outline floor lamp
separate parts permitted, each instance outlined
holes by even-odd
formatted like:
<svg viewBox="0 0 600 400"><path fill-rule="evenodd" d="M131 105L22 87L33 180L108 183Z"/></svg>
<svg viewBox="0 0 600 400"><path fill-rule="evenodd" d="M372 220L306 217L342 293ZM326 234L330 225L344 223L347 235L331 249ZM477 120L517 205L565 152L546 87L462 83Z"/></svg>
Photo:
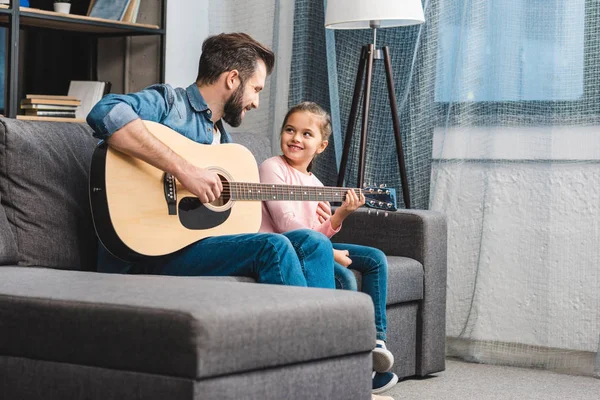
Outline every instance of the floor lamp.
<svg viewBox="0 0 600 400"><path fill-rule="evenodd" d="M404 26L424 23L424 15L421 0L328 0L325 21L325 27L331 29L373 29L373 43L362 47L355 85L352 103L344 144L337 185L342 186L344 180L352 136L356 120L361 89L364 81L363 110L359 152L358 187L362 187L364 183L364 177L366 157L366 140L369 112L373 66L374 60L383 59L386 73L387 85L394 132L404 201L406 208L410 208L410 200L400 128L389 50L388 45L377 50L376 43L377 29L382 28Z"/></svg>

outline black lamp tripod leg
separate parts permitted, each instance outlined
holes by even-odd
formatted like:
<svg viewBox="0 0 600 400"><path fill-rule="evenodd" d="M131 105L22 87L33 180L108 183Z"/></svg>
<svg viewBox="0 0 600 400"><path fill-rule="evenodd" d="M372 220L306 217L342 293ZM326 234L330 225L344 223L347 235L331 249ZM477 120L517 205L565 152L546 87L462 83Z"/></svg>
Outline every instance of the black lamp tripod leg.
<svg viewBox="0 0 600 400"><path fill-rule="evenodd" d="M350 150L351 140L354 129L356 118L360 94L366 62L367 46L363 46L361 52L355 84L353 98L345 136L344 144L338 177L337 184L338 187L342 187L344 184L345 175L348 158Z"/></svg>
<svg viewBox="0 0 600 400"><path fill-rule="evenodd" d="M394 132L400 173L403 197L405 208L410 209L410 201L409 190L404 157L401 135L400 134L400 126L398 114L391 64L388 45L382 48L386 74L388 91Z"/></svg>
<svg viewBox="0 0 600 400"><path fill-rule="evenodd" d="M363 187L366 158L366 137L370 105L370 99L374 56L375 49L373 44L369 44L367 52L367 61L365 76L365 85L363 99L363 118L361 128L361 133L358 172L358 180L357 184L358 188Z"/></svg>

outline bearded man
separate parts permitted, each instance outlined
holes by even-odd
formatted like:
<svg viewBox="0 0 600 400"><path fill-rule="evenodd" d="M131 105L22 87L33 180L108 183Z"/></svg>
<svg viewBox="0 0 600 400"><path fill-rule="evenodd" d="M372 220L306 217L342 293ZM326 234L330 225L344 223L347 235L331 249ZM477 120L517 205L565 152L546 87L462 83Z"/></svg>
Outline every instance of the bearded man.
<svg viewBox="0 0 600 400"><path fill-rule="evenodd" d="M97 136L114 149L146 162L161 170L171 174L203 203L209 203L220 197L224 187L216 172L195 166L177 154L150 133L141 120L148 120L160 123L196 142L203 144L230 143L231 138L224 128L223 121L234 127L240 126L247 111L259 107L259 96L274 65L275 58L273 52L243 32L210 36L203 43L196 82L185 88L173 88L166 84L156 84L136 93L106 96L92 109L86 120ZM211 276L249 276L262 283L330 288L334 290L333 253L331 243L325 236L315 231L302 229L282 234L259 233L208 237L166 256L152 257L131 263L116 258L100 244L98 258L99 272Z"/></svg>

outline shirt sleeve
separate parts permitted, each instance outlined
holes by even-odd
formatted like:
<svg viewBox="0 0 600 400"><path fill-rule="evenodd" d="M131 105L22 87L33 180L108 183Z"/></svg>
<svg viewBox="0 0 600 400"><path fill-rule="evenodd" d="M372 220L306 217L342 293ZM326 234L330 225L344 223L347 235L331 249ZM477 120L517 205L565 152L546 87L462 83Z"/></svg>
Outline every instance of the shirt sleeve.
<svg viewBox="0 0 600 400"><path fill-rule="evenodd" d="M87 116L87 122L94 131L94 136L100 139L108 139L113 133L132 121L139 118L146 120L157 122L162 122L167 116L173 105L175 97L174 90L168 85L161 84L151 86L139 92L128 94L110 94L106 96L95 105Z"/></svg>
<svg viewBox="0 0 600 400"><path fill-rule="evenodd" d="M331 218L327 218L323 223L319 223L318 220L317 216L315 216L315 225L311 228L324 234L328 237L330 238L334 235L339 232L341 228L341 223L340 225L337 229L333 229L331 225Z"/></svg>
<svg viewBox="0 0 600 400"><path fill-rule="evenodd" d="M296 212L289 201L265 201L266 208L270 215L276 232L282 233L298 229L311 229L322 233L329 237L333 236L340 229L334 230L331 226L330 218L322 224L319 223L316 213L309 219L313 221L312 226L307 226L301 221L306 220L295 214ZM274 159L268 159L259 166L260 183L281 184L286 184L285 171Z"/></svg>

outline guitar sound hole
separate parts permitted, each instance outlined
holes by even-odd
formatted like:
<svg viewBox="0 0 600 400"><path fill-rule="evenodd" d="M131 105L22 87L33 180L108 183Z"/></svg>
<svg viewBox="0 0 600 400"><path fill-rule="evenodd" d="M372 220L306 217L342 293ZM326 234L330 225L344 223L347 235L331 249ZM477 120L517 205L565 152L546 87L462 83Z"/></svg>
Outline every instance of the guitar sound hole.
<svg viewBox="0 0 600 400"><path fill-rule="evenodd" d="M220 207L225 205L230 201L231 197L231 191L229 183L223 175L219 174L218 175L221 181L223 188L223 192L222 190L221 196L214 201L210 203L208 203L216 207Z"/></svg>

